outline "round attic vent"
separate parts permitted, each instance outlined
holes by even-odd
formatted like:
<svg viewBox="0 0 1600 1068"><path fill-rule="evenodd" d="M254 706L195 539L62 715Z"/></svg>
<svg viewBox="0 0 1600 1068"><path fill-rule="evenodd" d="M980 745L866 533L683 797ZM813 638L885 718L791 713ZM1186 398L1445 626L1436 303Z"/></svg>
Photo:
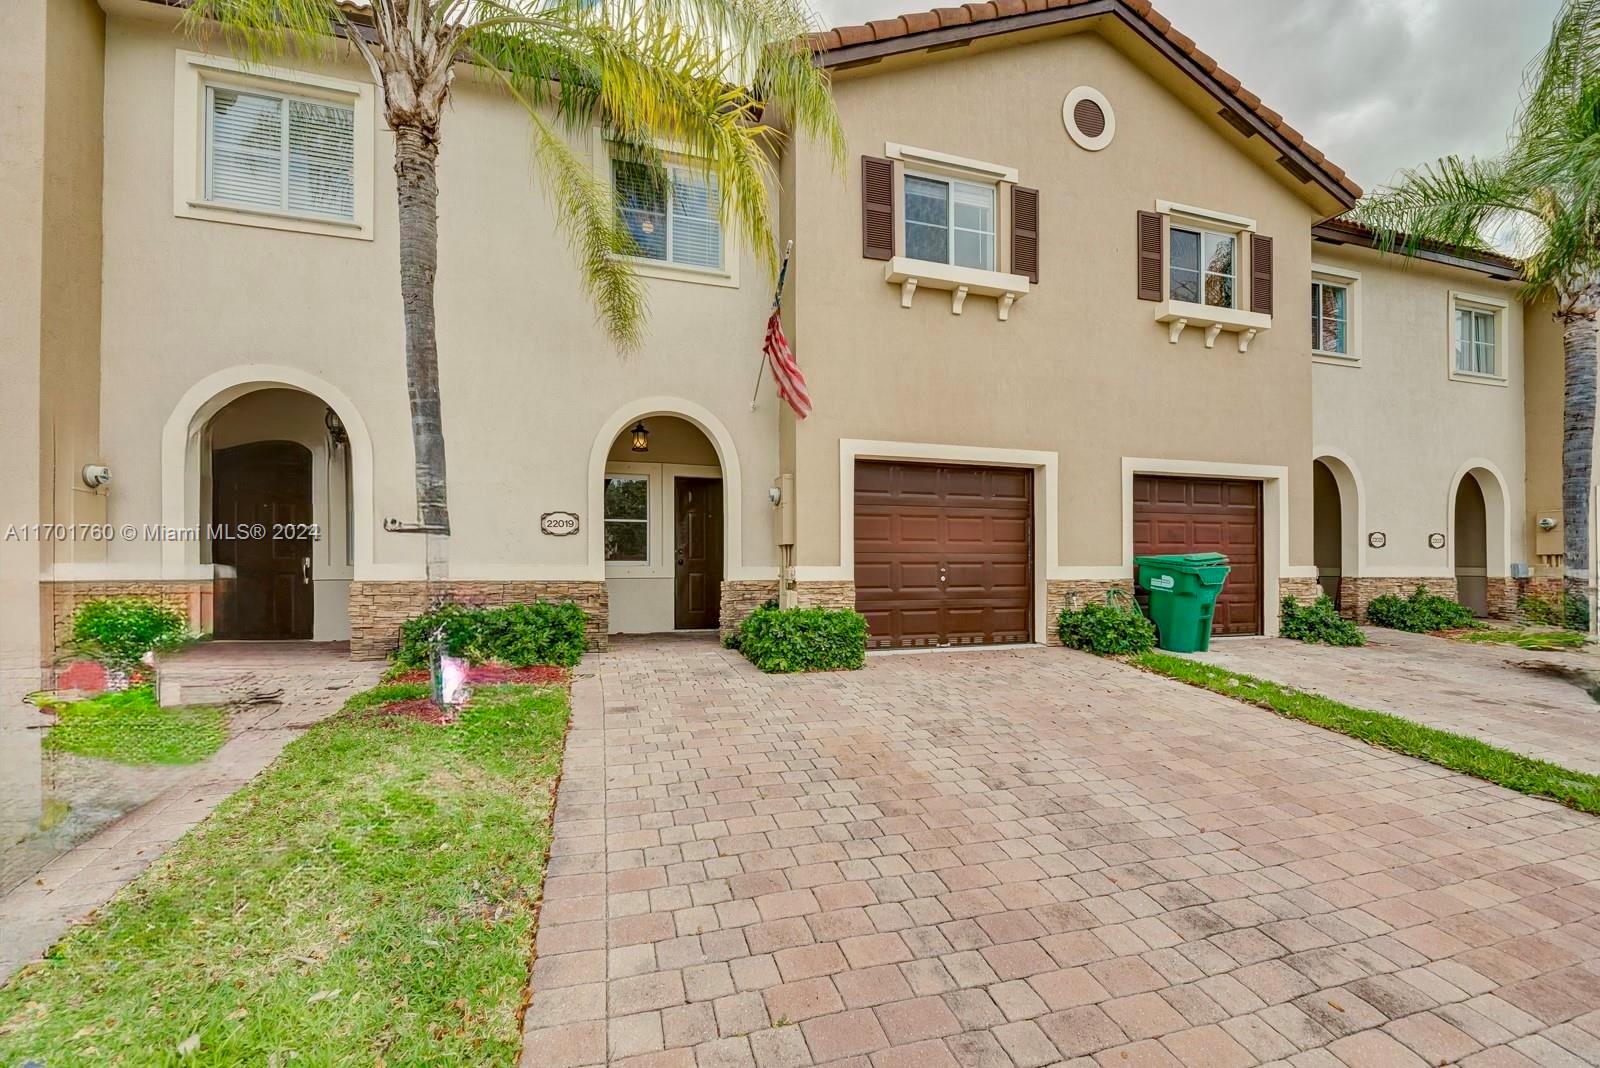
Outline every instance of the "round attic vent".
<svg viewBox="0 0 1600 1068"><path fill-rule="evenodd" d="M1115 118L1111 106L1103 94L1088 86L1081 86L1072 90L1065 99L1062 111L1063 122L1069 135L1080 147L1090 151L1098 151L1110 144L1115 132Z"/></svg>

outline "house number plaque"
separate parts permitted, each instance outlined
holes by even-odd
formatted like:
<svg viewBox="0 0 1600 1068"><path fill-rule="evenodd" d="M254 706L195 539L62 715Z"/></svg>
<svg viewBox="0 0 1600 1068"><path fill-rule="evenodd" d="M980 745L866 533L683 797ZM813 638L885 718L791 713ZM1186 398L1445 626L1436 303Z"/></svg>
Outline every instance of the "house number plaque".
<svg viewBox="0 0 1600 1068"><path fill-rule="evenodd" d="M1386 544L1386 533L1379 531L1373 531L1368 534L1368 543L1370 547L1376 549L1383 548Z"/></svg>
<svg viewBox="0 0 1600 1068"><path fill-rule="evenodd" d="M1429 547L1436 550L1445 548L1446 538L1444 534L1439 532L1434 532L1429 535L1428 540Z"/></svg>
<svg viewBox="0 0 1600 1068"><path fill-rule="evenodd" d="M578 534L580 527L579 516L575 513L564 511L554 511L540 514L540 529L543 534L553 536L566 536Z"/></svg>

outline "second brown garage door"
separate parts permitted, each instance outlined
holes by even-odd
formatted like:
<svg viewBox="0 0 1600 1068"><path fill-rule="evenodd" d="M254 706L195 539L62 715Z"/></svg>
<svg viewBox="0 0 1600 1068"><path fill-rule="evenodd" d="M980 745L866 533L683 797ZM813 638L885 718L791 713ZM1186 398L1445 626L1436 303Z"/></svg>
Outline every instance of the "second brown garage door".
<svg viewBox="0 0 1600 1068"><path fill-rule="evenodd" d="M869 619L869 646L877 648L1024 642L1030 639L1031 597L1032 471L1021 469L860 461L855 470L855 572L857 608Z"/></svg>
<svg viewBox="0 0 1600 1068"><path fill-rule="evenodd" d="M1261 486L1260 482L1136 475L1133 496L1133 535L1135 555L1218 552L1228 556L1232 568L1215 607L1213 633L1219 635L1245 635L1262 633L1262 557Z"/></svg>

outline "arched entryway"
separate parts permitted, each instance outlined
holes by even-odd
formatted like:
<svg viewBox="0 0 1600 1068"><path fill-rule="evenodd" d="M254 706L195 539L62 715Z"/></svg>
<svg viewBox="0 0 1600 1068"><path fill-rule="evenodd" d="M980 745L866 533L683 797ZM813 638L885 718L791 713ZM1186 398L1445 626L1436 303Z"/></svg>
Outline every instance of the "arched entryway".
<svg viewBox="0 0 1600 1068"><path fill-rule="evenodd" d="M1346 607L1343 589L1347 584L1344 580L1358 578L1361 572L1361 533L1362 525L1360 484L1354 469L1346 458L1324 451L1313 462L1312 480L1313 502L1313 554L1321 589L1342 609Z"/></svg>
<svg viewBox="0 0 1600 1068"><path fill-rule="evenodd" d="M349 591L358 563L370 565L371 455L367 429L347 397L328 384L291 368L243 366L214 374L187 391L163 429L163 520L168 528L196 531L197 536L163 542L163 572L212 580L215 592L215 636L228 639L341 641L349 638Z"/></svg>
<svg viewBox="0 0 1600 1068"><path fill-rule="evenodd" d="M1474 473L1470 472L1460 479L1456 489L1453 511L1454 572L1456 579L1458 600L1478 617L1488 615L1488 517L1486 500L1482 485Z"/></svg>
<svg viewBox="0 0 1600 1068"><path fill-rule="evenodd" d="M721 587L725 573L727 510L738 505L725 486L723 464L716 444L697 424L680 415L660 412L642 415L625 425L612 439L606 454L601 486L600 536L608 591L610 630L614 633L649 633L674 630L711 630L719 626Z"/></svg>

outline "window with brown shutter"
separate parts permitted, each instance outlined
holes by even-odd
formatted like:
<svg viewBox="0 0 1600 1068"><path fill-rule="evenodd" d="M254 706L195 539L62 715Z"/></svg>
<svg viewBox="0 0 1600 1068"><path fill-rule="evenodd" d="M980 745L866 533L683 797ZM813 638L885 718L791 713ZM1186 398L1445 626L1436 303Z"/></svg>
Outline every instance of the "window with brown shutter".
<svg viewBox="0 0 1600 1068"><path fill-rule="evenodd" d="M1031 283L1037 284L1039 280L1038 244L1039 232L1039 192L1035 189L1013 185L1011 201L1012 230L1011 245L1011 268L1013 274L1026 276Z"/></svg>
<svg viewBox="0 0 1600 1068"><path fill-rule="evenodd" d="M1163 300L1163 216L1157 212L1139 211L1137 222L1137 244L1138 252L1137 275L1137 292L1139 300L1158 301Z"/></svg>
<svg viewBox="0 0 1600 1068"><path fill-rule="evenodd" d="M1273 251L1271 238L1258 234L1250 234L1250 267L1251 275L1250 308L1252 312L1271 316L1273 312Z"/></svg>
<svg viewBox="0 0 1600 1068"><path fill-rule="evenodd" d="M890 159L862 156L862 254L865 259L890 260L894 255L894 237L895 233L893 163Z"/></svg>

